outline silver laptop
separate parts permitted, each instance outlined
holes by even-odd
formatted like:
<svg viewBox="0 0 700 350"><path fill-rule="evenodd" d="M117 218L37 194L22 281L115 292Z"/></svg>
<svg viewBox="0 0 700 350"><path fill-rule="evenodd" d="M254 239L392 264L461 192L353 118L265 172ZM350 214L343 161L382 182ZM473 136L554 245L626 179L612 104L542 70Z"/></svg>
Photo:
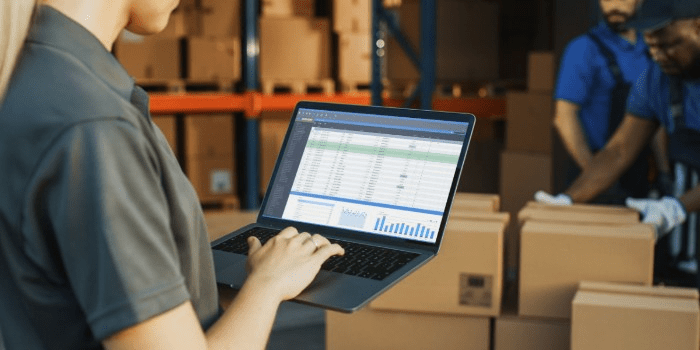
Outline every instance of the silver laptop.
<svg viewBox="0 0 700 350"><path fill-rule="evenodd" d="M294 226L301 232L319 233L344 247L346 254L326 261L317 277L294 301L342 312L356 311L435 256L438 252L473 130L475 117L470 114L310 102L299 102L295 108L256 222L233 232L212 243L217 282L240 290L246 277L245 264L248 246L245 239L253 234L264 242L285 227Z"/></svg>

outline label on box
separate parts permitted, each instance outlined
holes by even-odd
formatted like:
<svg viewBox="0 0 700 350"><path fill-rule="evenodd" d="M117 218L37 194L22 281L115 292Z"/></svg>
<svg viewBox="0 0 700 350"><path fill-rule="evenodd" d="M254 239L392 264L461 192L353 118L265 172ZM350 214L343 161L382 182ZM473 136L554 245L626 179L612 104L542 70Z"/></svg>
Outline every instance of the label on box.
<svg viewBox="0 0 700 350"><path fill-rule="evenodd" d="M474 306L490 308L492 305L492 296L493 276L488 275L468 274L463 273L460 275L459 300L459 304L465 306Z"/></svg>
<svg viewBox="0 0 700 350"><path fill-rule="evenodd" d="M211 181L210 192L213 194L221 194L230 193L232 190L232 183L231 174L230 170L222 169L214 169L211 173Z"/></svg>

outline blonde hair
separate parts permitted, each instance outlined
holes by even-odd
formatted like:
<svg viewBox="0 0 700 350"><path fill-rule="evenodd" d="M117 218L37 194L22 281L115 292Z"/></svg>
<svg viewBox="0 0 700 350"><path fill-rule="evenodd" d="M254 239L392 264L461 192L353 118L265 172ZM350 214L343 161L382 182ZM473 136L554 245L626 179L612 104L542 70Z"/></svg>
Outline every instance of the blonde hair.
<svg viewBox="0 0 700 350"><path fill-rule="evenodd" d="M17 61L18 56L24 44L33 16L38 0L0 0L0 105L1 105L5 95L7 87Z"/></svg>

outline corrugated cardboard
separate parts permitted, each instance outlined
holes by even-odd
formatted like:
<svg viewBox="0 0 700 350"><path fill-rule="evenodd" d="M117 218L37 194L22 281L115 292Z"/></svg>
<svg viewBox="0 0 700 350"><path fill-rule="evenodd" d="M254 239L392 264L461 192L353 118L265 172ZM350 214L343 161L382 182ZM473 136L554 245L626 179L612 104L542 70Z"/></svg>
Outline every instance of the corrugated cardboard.
<svg viewBox="0 0 700 350"><path fill-rule="evenodd" d="M222 157L222 156L229 157L234 154L234 119L232 115L222 114L205 114L201 115L187 115L185 119L185 134L186 140L185 144L186 154L189 157L207 158Z"/></svg>
<svg viewBox="0 0 700 350"><path fill-rule="evenodd" d="M573 302L572 335L571 350L633 350L669 349L680 350L697 350L700 346L700 315L697 290L689 289L656 287L608 286L602 284L585 285L577 292Z"/></svg>
<svg viewBox="0 0 700 350"><path fill-rule="evenodd" d="M372 4L371 0L334 0L333 5L334 17L334 21L333 25L334 31L342 35L346 35L352 33L359 33L365 35L370 35L371 31L371 8Z"/></svg>
<svg viewBox="0 0 700 350"><path fill-rule="evenodd" d="M326 350L388 349L417 350L433 349L448 350L452 349L467 350L488 350L490 345L490 320L486 317L477 317L397 312L385 312L366 308L353 314L344 314L333 312L326 312ZM426 294L425 299L433 297Z"/></svg>
<svg viewBox="0 0 700 350"><path fill-rule="evenodd" d="M278 18L262 17L259 22L260 28L260 74L261 80L303 80L326 79L330 78L330 38L329 23L327 19L299 17L287 18Z"/></svg>
<svg viewBox="0 0 700 350"><path fill-rule="evenodd" d="M581 211L569 206L544 206L540 207L524 207L518 214L518 220L521 224L529 220L533 220L543 222L551 222L604 224L633 224L639 222L639 216L638 212L632 210L618 211L613 210L606 212L602 210L598 212L591 210L587 210Z"/></svg>
<svg viewBox="0 0 700 350"><path fill-rule="evenodd" d="M436 80L441 83L457 83L490 81L498 78L499 44L499 9L497 3L485 1L463 1L441 0L437 2L436 55ZM403 83L416 82L420 73L400 47L395 39L391 38L387 42L387 76L389 80ZM416 52L419 52L420 34L420 0L404 0L398 10L398 14L401 30L407 37Z"/></svg>
<svg viewBox="0 0 700 350"><path fill-rule="evenodd" d="M370 303L370 308L377 309L452 314L494 316L499 314L501 305L503 258L503 235L507 222L495 221L453 219L448 221L440 252L435 258L400 282Z"/></svg>
<svg viewBox="0 0 700 350"><path fill-rule="evenodd" d="M519 92L509 92L506 96L506 149L513 151L538 153L547 154L551 154L553 115L553 101L551 93Z"/></svg>
<svg viewBox="0 0 700 350"><path fill-rule="evenodd" d="M510 222L510 214L503 212L494 212L471 210L456 210L453 208L450 213L449 220L470 220L491 221Z"/></svg>
<svg viewBox="0 0 700 350"><path fill-rule="evenodd" d="M541 51L543 52L531 52L528 56L528 89L532 92L539 92L551 94L554 88L555 80L556 61L553 52Z"/></svg>
<svg viewBox="0 0 700 350"><path fill-rule="evenodd" d="M187 157L186 173L197 193L200 201L204 202L217 201L235 194L236 192L236 177L233 154L228 156L206 157Z"/></svg>
<svg viewBox="0 0 700 350"><path fill-rule="evenodd" d="M519 316L558 318L567 319L571 317L571 302L580 281L588 280L621 282L642 285L651 285L652 280L655 231L651 225L642 224L620 225L611 226L607 225L550 223L527 221L521 229L519 298Z"/></svg>
<svg viewBox="0 0 700 350"><path fill-rule="evenodd" d="M210 241L213 241L239 228L255 222L257 218L258 212L254 211L224 210L226 211L205 211L204 214Z"/></svg>
<svg viewBox="0 0 700 350"><path fill-rule="evenodd" d="M526 203L525 207L527 208L551 210L560 210L571 211L594 214L603 213L608 213L623 216L627 216L637 212L634 210L624 206L611 205L589 204L576 203L565 206L558 206L537 202L533 200Z"/></svg>
<svg viewBox="0 0 700 350"><path fill-rule="evenodd" d="M464 192L457 192L453 200L452 207L452 211L479 211L498 212L500 209L500 199L499 195L495 194L468 193Z"/></svg>
<svg viewBox="0 0 700 350"><path fill-rule="evenodd" d="M158 36L146 37L125 34L121 36L115 45L115 53L117 58L131 76L138 80L149 79L157 79L161 80L178 79L181 75L181 47L179 38L157 37Z"/></svg>
<svg viewBox="0 0 700 350"><path fill-rule="evenodd" d="M297 16L305 16L309 17L315 15L315 0L261 0L261 12L263 17L281 17L281 18Z"/></svg>
<svg viewBox="0 0 700 350"><path fill-rule="evenodd" d="M369 84L371 77L371 34L369 32L360 34L350 33L340 33L339 38L338 71L339 81L360 84Z"/></svg>
<svg viewBox="0 0 700 350"><path fill-rule="evenodd" d="M154 124L160 129L175 155L177 151L177 140L176 119L174 115L153 115L152 118Z"/></svg>
<svg viewBox="0 0 700 350"><path fill-rule="evenodd" d="M570 345L571 323L566 321L547 319L535 319L518 317L510 315L495 318L495 329L494 350L568 350Z"/></svg>
<svg viewBox="0 0 700 350"><path fill-rule="evenodd" d="M238 81L241 77L241 63L240 38L220 38L190 37L187 39L188 67L188 74L187 78L194 81Z"/></svg>
<svg viewBox="0 0 700 350"><path fill-rule="evenodd" d="M240 37L242 24L241 5L240 0L199 0L201 3L201 30L197 33L190 33L201 35L205 37L227 38L232 37Z"/></svg>

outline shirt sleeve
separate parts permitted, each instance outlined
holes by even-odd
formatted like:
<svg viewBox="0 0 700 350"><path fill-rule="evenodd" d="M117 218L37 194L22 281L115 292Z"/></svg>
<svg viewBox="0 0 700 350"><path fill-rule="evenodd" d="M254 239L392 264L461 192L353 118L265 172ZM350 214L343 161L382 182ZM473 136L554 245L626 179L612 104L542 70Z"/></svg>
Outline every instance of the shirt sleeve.
<svg viewBox="0 0 700 350"><path fill-rule="evenodd" d="M658 116L653 105L653 100L657 97L659 89L659 81L654 85L651 66L648 66L637 79L635 83L631 87L627 102L627 113L643 119L652 120L658 120Z"/></svg>
<svg viewBox="0 0 700 350"><path fill-rule="evenodd" d="M99 340L181 304L190 298L180 269L176 244L170 231L167 202L160 181L160 171L154 150L143 134L133 125L123 120L115 118L110 120L92 121L76 125L64 132L52 149L54 154L47 155L43 175L47 177L45 201L67 279L95 337Z"/></svg>
<svg viewBox="0 0 700 350"><path fill-rule="evenodd" d="M559 73L557 79L555 94L555 99L567 100L576 104L581 105L590 98L590 92L594 83L594 78L596 75L594 72L595 66L592 61L591 52L593 48L584 37L573 40L567 47L562 57Z"/></svg>

